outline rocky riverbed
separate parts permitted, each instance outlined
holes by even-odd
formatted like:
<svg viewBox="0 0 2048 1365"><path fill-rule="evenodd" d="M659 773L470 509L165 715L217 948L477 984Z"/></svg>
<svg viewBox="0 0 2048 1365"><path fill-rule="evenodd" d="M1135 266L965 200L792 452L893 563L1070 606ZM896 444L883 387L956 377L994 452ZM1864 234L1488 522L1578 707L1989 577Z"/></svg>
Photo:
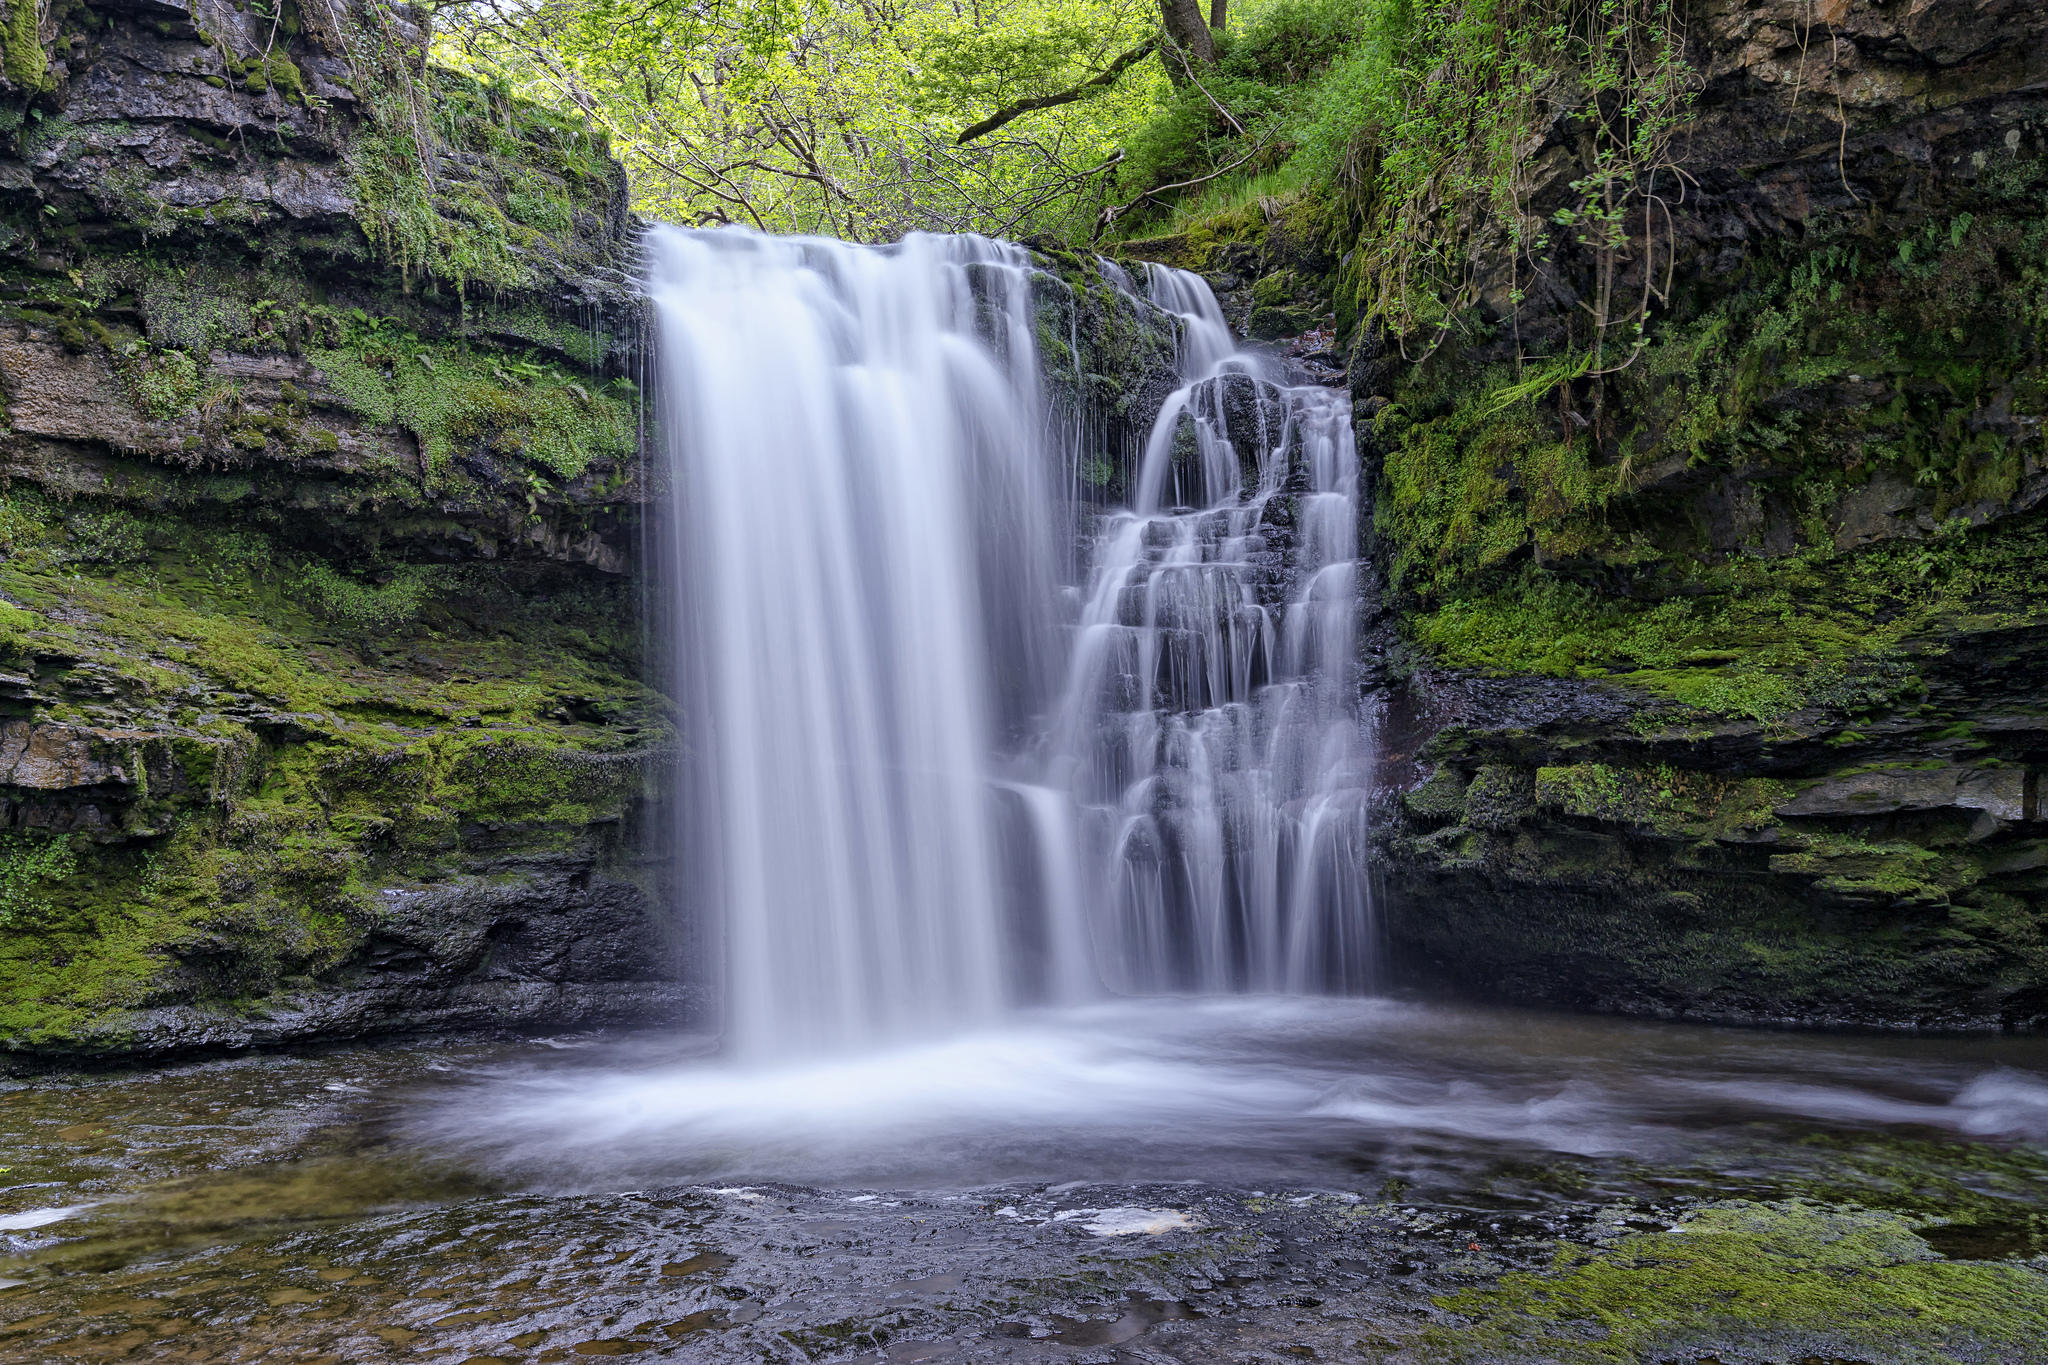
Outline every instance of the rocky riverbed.
<svg viewBox="0 0 2048 1365"><path fill-rule="evenodd" d="M1000 1037L905 1057L893 1084L851 1062L768 1075L727 1071L693 1038L585 1034L521 1043L454 1041L211 1060L151 1073L48 1075L0 1091L2 1353L7 1359L552 1361L624 1354L678 1360L1213 1362L1351 1361L2029 1361L2048 1319L2048 1057L2035 1042L1803 1038L1369 1002L1214 1007L1170 1006L1033 1021ZM945 1067L983 1063L985 1117ZM1027 1091L1042 1097L1019 1138L998 1123ZM948 1074L951 1108L920 1097L930 1074Z"/></svg>

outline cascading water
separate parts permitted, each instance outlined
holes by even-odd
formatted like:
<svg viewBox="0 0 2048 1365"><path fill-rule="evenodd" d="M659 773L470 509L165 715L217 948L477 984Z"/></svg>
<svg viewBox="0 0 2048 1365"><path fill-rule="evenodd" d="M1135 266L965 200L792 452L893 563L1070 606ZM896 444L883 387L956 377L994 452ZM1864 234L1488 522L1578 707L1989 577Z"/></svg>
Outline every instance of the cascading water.
<svg viewBox="0 0 2048 1365"><path fill-rule="evenodd" d="M1328 388L1283 386L1263 358L1236 350L1212 293L1194 275L1147 266L1147 296L1181 319L1180 370L1187 383L1168 398L1147 440L1130 508L1102 518L1093 542L1092 572L1056 724L1054 773L1075 801L1085 864L1097 874L1081 894L1103 978L1120 990L1314 990L1361 986L1370 970L1370 899L1365 841L1370 752L1356 684L1358 466L1347 399Z"/></svg>
<svg viewBox="0 0 2048 1365"><path fill-rule="evenodd" d="M1145 295L1178 318L1180 379L1146 442L1130 508L1094 517L1082 584L1063 583L1077 512L1072 495L1086 423L1058 420L1040 382L1039 301L1056 285L1021 248L973 237L913 237L892 248L668 228L654 233L651 292L659 327L659 416L675 500L674 575L691 781L686 848L699 904L723 911L728 1037L740 1056L785 1055L931 1034L986 1018L1017 1000L1082 999L1110 990L1306 990L1359 985L1368 963L1364 827L1369 752L1353 674L1357 464L1341 395L1282 384L1261 359L1235 351L1214 300L1198 277L1148 267Z"/></svg>

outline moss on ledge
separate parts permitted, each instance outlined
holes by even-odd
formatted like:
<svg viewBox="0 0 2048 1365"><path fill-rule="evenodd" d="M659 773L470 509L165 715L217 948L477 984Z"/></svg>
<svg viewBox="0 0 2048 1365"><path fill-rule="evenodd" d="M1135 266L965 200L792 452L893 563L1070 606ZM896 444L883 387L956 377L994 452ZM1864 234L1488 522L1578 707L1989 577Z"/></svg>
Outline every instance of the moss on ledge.
<svg viewBox="0 0 2048 1365"><path fill-rule="evenodd" d="M1926 1365L2019 1359L2048 1333L2048 1282L2036 1265L1944 1259L1920 1234L1927 1221L1892 1212L1830 1206L1796 1199L1766 1203L1730 1202L1704 1207L1663 1232L1627 1232L1593 1248L1562 1244L1547 1272L1506 1274L1491 1287L1438 1297L1435 1304L1458 1320L1426 1330L1421 1344L1432 1359L1455 1361L1532 1356L1566 1365L1688 1357L1833 1359L1846 1356L1887 1365Z"/></svg>
<svg viewBox="0 0 2048 1365"><path fill-rule="evenodd" d="M65 865L0 871L26 902L0 925L0 1035L28 1044L61 1040L109 1011L185 1000L257 997L288 978L315 976L345 960L377 925L379 887L430 884L512 855L578 848L656 793L669 740L661 701L638 680L637 596L626 584L578 585L556 571L443 568L395 609L367 622L303 589L309 573L342 574L246 530L209 530L184 518L123 513L132 529L118 562L107 562L99 523L16 494L7 504L17 550L0 569L0 591L21 605L9 657L38 699L32 724L46 731L96 736L125 756L121 764L60 775L36 797L17 797L18 819L40 821L73 855Z"/></svg>

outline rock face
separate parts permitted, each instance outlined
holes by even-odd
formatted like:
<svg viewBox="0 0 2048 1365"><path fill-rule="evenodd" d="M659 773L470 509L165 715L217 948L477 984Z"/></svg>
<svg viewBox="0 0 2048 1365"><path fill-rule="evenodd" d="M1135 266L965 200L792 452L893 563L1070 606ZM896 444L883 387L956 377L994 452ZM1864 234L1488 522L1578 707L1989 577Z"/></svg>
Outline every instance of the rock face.
<svg viewBox="0 0 2048 1365"><path fill-rule="evenodd" d="M1135 249L1208 272L1249 331L1292 333L1335 311L1377 506L1361 534L1386 585L1366 672L1385 697L1384 907L1395 975L1488 997L1690 1018L1944 1028L2028 1028L2048 1022L2048 586L2048 10L2019 1L1705 0L1675 8L1678 64L1663 68L1649 36L1635 53L1681 91L1660 198L1622 199L1618 250L1567 224L1590 182L1598 98L1568 69L1541 83L1516 163L1521 255L1497 222L1441 205L1440 233L1468 268L1442 330L1404 337L1364 307L1354 220L1310 194L1236 209ZM1643 301L1646 326L1594 327Z"/></svg>
<svg viewBox="0 0 2048 1365"><path fill-rule="evenodd" d="M17 1054L120 1055L419 1027L564 1024L673 1014L687 1005L663 834L674 739L666 701L643 682L636 561L648 484L638 461L637 308L623 272L631 245L622 174L589 130L423 65L423 30L405 8L312 0L269 16L219 0L51 6L34 52L8 28L0 127L0 780L0 1046Z"/></svg>
<svg viewBox="0 0 2048 1365"><path fill-rule="evenodd" d="M1504 338L1406 367L1388 339L1362 331L1351 369L1370 453L1382 468L1380 528L1405 619L1381 659L1391 694L1390 782L1402 791L1384 827L1393 953L1410 975L1482 994L1579 1007L1709 1019L1968 1029L2037 1027L2048 1020L2048 831L2040 794L2048 766L2048 525L2048 361L2042 245L2048 241L2048 16L2038 6L1958 3L1801 5L1717 0L1691 8L1687 46L1699 87L1684 139L1692 193L1673 219L1672 299L1628 371L1559 385L1522 418L1485 412ZM1522 333L1564 348L1591 274L1567 257L1517 318ZM1534 157L1529 194L1539 213L1557 202L1576 165L1562 140ZM1507 317L1509 281L1482 274L1480 314Z"/></svg>

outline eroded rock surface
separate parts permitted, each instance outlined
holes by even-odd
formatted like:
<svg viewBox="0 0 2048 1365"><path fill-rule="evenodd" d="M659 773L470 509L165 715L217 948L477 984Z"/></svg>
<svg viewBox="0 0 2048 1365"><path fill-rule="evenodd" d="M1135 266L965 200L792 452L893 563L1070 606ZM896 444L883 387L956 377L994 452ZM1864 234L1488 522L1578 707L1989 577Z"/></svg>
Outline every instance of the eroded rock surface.
<svg viewBox="0 0 2048 1365"><path fill-rule="evenodd" d="M422 66L423 27L408 9L315 1L274 15L211 0L59 7L43 29L46 66L9 89L0 149L0 553L0 813L0 1046L18 1053L147 1053L416 1028L534 1025L673 1015L686 1004L662 809L675 742L665 700L641 681L639 396L628 378L639 330L622 173L590 130ZM416 120L414 81L430 86L436 118Z"/></svg>

